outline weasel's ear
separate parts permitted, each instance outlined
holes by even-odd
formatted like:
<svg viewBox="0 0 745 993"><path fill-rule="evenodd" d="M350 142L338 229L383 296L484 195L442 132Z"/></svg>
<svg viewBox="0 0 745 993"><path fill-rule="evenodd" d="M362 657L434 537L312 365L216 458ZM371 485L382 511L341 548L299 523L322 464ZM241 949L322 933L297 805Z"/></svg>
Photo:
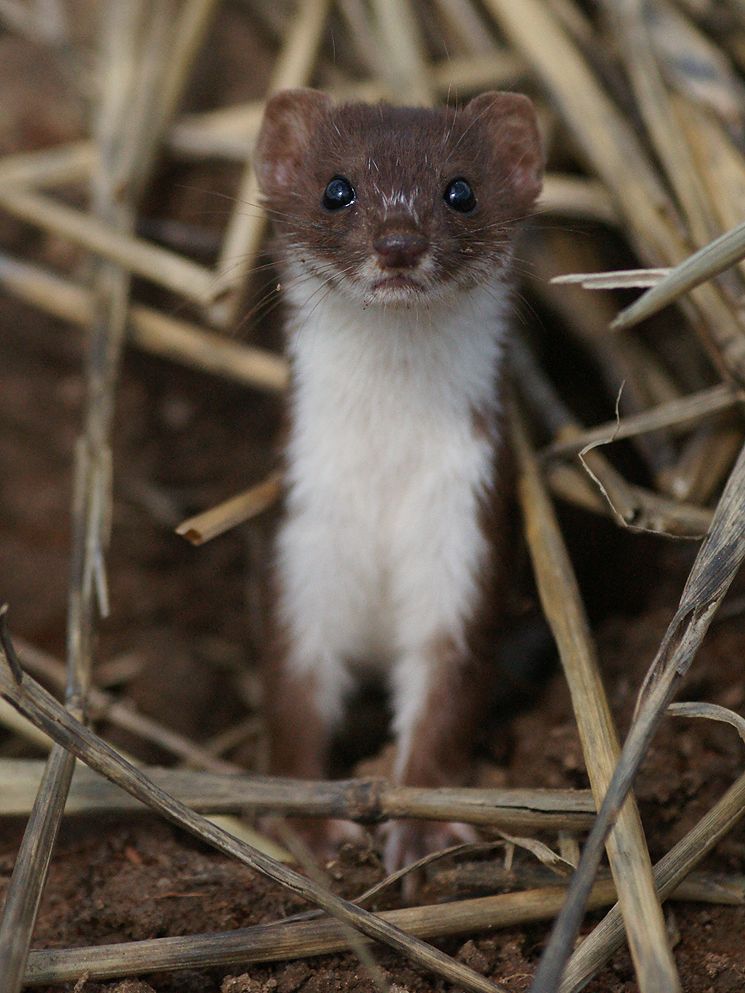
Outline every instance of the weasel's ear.
<svg viewBox="0 0 745 993"><path fill-rule="evenodd" d="M464 107L464 114L472 119L474 128L487 134L497 161L503 163L507 188L517 201L527 209L541 191L544 166L544 155L538 129L535 108L528 97L516 93L491 91L475 97Z"/></svg>
<svg viewBox="0 0 745 993"><path fill-rule="evenodd" d="M298 172L301 167L315 128L332 106L332 99L322 92L305 88L282 90L268 100L254 153L254 163L261 192L268 197L293 185Z"/></svg>

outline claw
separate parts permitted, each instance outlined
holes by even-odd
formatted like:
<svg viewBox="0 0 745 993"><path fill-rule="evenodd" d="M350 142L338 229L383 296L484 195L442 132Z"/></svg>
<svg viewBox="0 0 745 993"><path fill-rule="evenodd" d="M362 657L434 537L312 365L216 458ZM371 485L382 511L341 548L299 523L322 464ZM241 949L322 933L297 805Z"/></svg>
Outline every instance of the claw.
<svg viewBox="0 0 745 993"><path fill-rule="evenodd" d="M437 822L402 820L387 824L381 831L383 843L383 853L384 863L388 872L393 873L406 866L416 862L428 855L456 845L478 841L478 835L471 825L459 822ZM404 877L402 886L405 899L409 902L415 897L420 881L419 872L413 872Z"/></svg>

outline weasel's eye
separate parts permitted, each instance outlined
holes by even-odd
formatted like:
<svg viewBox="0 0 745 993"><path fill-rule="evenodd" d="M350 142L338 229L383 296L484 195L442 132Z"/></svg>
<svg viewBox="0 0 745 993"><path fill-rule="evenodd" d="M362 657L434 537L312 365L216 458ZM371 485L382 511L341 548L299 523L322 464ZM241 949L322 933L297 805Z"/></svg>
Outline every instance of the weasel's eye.
<svg viewBox="0 0 745 993"><path fill-rule="evenodd" d="M476 199L470 184L463 178L459 177L451 181L447 187L444 194L444 199L447 205L453 209L462 213L469 213L476 207Z"/></svg>
<svg viewBox="0 0 745 993"><path fill-rule="evenodd" d="M322 203L325 208L329 210L337 210L348 206L354 202L356 196L355 191L350 182L345 177L339 176L335 176L328 184L325 189Z"/></svg>

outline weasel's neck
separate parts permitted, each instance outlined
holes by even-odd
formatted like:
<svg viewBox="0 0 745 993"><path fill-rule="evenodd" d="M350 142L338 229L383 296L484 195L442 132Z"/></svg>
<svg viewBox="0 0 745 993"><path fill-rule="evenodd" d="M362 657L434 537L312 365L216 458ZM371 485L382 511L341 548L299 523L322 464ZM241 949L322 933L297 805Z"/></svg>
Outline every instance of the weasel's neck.
<svg viewBox="0 0 745 993"><path fill-rule="evenodd" d="M374 416L374 410L397 406L404 416L422 418L420 426L425 433L429 422L460 415L470 417L475 409L485 413L497 405L497 373L506 338L509 295L503 283L454 293L452 298L425 308L369 307L306 280L289 287L288 347L293 373L296 414L301 417L318 407L338 410L338 416Z"/></svg>

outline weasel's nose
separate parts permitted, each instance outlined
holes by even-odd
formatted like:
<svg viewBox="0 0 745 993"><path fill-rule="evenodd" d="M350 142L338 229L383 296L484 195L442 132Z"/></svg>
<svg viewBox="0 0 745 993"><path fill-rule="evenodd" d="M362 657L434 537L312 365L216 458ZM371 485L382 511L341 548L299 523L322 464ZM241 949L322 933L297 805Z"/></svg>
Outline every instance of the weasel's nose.
<svg viewBox="0 0 745 993"><path fill-rule="evenodd" d="M373 247L383 268L411 268L415 266L428 247L428 239L423 235L416 232L404 231L395 231L379 235L373 242Z"/></svg>

